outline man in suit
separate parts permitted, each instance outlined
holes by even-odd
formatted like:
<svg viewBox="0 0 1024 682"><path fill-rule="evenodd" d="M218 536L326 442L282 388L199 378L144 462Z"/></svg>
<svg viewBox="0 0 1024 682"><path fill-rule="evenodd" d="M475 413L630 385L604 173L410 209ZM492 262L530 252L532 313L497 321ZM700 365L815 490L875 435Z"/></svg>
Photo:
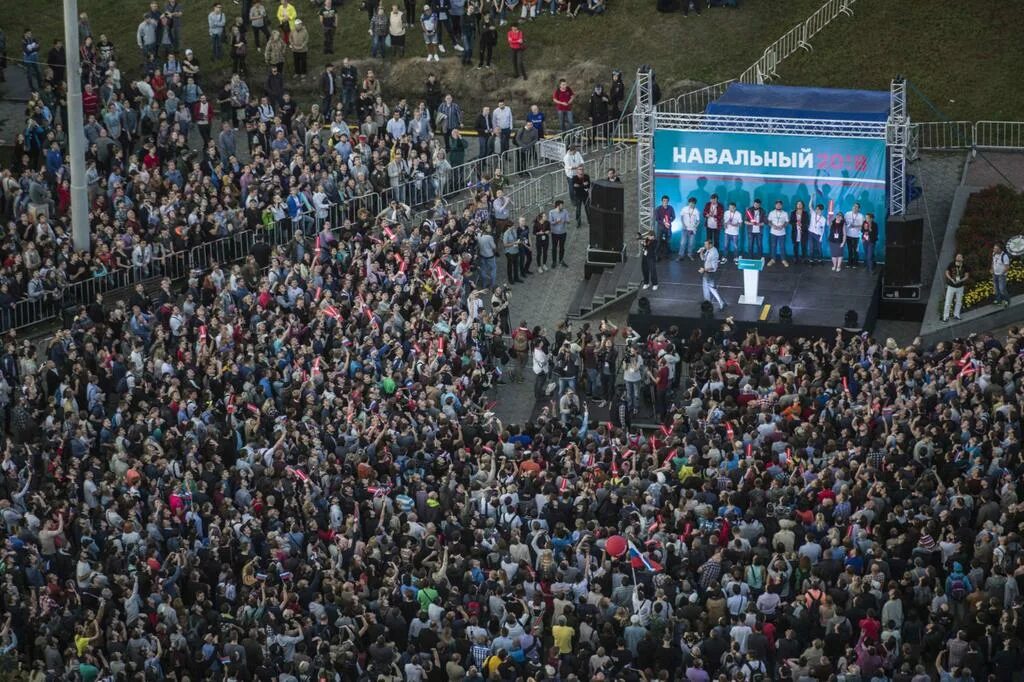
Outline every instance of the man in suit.
<svg viewBox="0 0 1024 682"><path fill-rule="evenodd" d="M329 115L338 84L335 75L333 63L328 62L323 73L320 78L320 93L322 98L321 103L321 112L325 115Z"/></svg>

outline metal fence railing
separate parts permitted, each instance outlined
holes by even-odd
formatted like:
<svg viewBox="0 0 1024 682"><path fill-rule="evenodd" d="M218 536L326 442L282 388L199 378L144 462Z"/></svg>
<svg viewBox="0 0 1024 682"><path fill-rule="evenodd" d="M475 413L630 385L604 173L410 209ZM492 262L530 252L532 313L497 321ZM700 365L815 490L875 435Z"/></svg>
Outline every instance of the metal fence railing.
<svg viewBox="0 0 1024 682"><path fill-rule="evenodd" d="M754 84L762 84L777 77L777 68L780 63L801 49L811 50L810 39L838 17L845 15L852 15L852 6L856 0L828 0L807 19L794 27L766 48L759 59L739 76L738 80L743 83Z"/></svg>
<svg viewBox="0 0 1024 682"><path fill-rule="evenodd" d="M918 150L944 150L969 149L974 146L975 139L974 124L968 121L937 121L935 122L913 122L912 127L912 134Z"/></svg>
<svg viewBox="0 0 1024 682"><path fill-rule="evenodd" d="M980 121L975 124L975 147L989 149L1002 149L1011 150L1024 149L1024 122L1018 121Z"/></svg>
<svg viewBox="0 0 1024 682"><path fill-rule="evenodd" d="M175 281L184 280L197 269L207 269L215 262L224 267L246 259L259 234L272 247L285 246L299 230L308 238L320 233L327 223L335 238L361 207L376 215L386 209L391 200L419 196L417 188L401 187L383 192L367 193L316 209L300 212L296 215L253 229L237 230L224 237L196 245L185 251L175 252L154 259L144 266L123 268L71 283L36 298L26 298L0 310L0 331L23 328L59 318L65 307L90 304L101 294L114 295L140 284L148 285L165 278ZM519 180L506 189L518 210L549 204L568 193L563 166L559 163L538 167L545 172L525 180ZM632 146L622 142L611 145L598 141L600 131L607 134L606 127L594 132L584 164L591 176L603 175L606 168L614 167L621 172L628 172L635 168L636 158ZM474 191L466 191L446 203L449 211L458 214L476 199ZM418 201L414 221L424 219L432 210L429 201ZM588 137L586 128L582 130L584 140Z"/></svg>
<svg viewBox="0 0 1024 682"><path fill-rule="evenodd" d="M975 149L1004 150L1024 150L1024 121L939 121L937 122L915 122L911 128L917 150L952 150Z"/></svg>
<svg viewBox="0 0 1024 682"><path fill-rule="evenodd" d="M839 16L852 14L851 6L855 0L828 0L806 20L793 28L769 46L765 50L755 63L740 75L738 79L732 79L693 90L665 100L658 104L657 109L658 113L683 114L703 113L709 104L721 96L730 85L737 82L752 84L761 84L777 76L776 72L779 64L800 49L810 50L812 38Z"/></svg>
<svg viewBox="0 0 1024 682"><path fill-rule="evenodd" d="M690 113L703 113L709 104L720 97L731 84L736 83L735 78L684 93L674 98L659 103L657 108L659 113L671 113L675 114Z"/></svg>

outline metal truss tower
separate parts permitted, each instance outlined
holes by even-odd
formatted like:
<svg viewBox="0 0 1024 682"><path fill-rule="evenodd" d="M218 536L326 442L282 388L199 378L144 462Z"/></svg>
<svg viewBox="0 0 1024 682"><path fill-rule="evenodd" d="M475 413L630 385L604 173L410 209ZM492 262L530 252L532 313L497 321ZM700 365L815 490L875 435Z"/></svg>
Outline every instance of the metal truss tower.
<svg viewBox="0 0 1024 682"><path fill-rule="evenodd" d="M637 139L636 151L637 155L638 199L638 231L652 230L654 205L653 201L654 185L653 140L656 118L656 113L653 98L654 75L649 66L643 66L638 69L635 83L636 93L636 105L634 111L634 133Z"/></svg>
<svg viewBox="0 0 1024 682"><path fill-rule="evenodd" d="M889 153L889 214L897 216L905 214L907 201L906 170L907 161L910 151L911 123L907 106L907 82L903 76L898 76L891 81L891 106L886 128L886 143Z"/></svg>

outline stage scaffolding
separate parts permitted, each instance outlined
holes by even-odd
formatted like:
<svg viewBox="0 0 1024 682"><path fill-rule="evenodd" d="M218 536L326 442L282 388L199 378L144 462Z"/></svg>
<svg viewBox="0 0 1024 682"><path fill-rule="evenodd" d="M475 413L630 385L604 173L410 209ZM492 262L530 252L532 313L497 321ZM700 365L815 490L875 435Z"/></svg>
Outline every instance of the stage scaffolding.
<svg viewBox="0 0 1024 682"><path fill-rule="evenodd" d="M886 124L886 143L889 153L889 214L895 216L904 215L906 208L906 165L910 151L911 123L907 106L906 92L907 84L904 77L898 75L891 83L891 102L889 118Z"/></svg>

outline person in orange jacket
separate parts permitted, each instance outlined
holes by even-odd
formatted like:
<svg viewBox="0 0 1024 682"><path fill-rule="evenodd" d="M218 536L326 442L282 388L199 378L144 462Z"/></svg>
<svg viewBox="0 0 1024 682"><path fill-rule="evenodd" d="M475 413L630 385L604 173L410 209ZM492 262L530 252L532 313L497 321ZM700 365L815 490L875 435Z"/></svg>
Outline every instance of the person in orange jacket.
<svg viewBox="0 0 1024 682"><path fill-rule="evenodd" d="M523 31L519 28L517 23L513 23L507 33L507 40L512 53L513 71L514 69L513 77L521 77L525 80L527 77L523 57L523 53L525 49Z"/></svg>

